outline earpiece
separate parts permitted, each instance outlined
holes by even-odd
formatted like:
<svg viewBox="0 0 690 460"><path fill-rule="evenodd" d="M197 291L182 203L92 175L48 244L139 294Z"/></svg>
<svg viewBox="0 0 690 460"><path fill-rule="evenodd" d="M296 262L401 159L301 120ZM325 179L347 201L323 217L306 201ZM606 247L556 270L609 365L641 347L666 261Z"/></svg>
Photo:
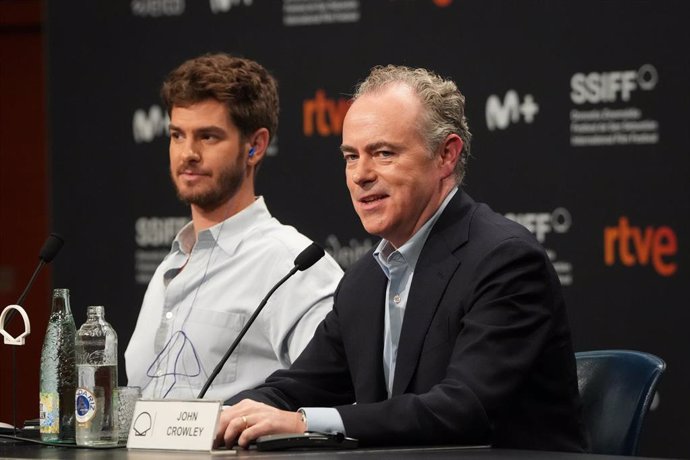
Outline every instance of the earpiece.
<svg viewBox="0 0 690 460"><path fill-rule="evenodd" d="M249 158L252 158L254 156L255 152L255 148L253 147L251 147L248 153Z"/></svg>

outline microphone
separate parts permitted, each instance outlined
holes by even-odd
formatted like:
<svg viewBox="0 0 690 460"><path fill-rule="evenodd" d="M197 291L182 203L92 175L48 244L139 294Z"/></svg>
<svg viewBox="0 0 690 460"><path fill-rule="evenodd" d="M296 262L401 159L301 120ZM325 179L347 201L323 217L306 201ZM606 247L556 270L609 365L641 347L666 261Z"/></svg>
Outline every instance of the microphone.
<svg viewBox="0 0 690 460"><path fill-rule="evenodd" d="M49 263L53 260L64 244L64 239L59 235L55 233L51 233L44 243L39 254L39 258L46 263Z"/></svg>
<svg viewBox="0 0 690 460"><path fill-rule="evenodd" d="M272 288L263 299L236 338L226 353L215 368L207 380L197 397L198 399L202 399L215 378L220 372L227 361L249 328L274 292L286 281L298 271L303 271L309 268L325 255L324 250L317 243L312 243L297 256L294 262L294 267L279 281Z"/></svg>
<svg viewBox="0 0 690 460"><path fill-rule="evenodd" d="M16 303L18 305L22 305L39 272L40 272L43 266L51 262L56 256L64 244L64 239L58 233L51 233L44 242L39 254L39 262L25 288ZM7 325L16 312L16 310L11 310L5 322Z"/></svg>
<svg viewBox="0 0 690 460"><path fill-rule="evenodd" d="M324 249L315 243L313 243L302 251L296 258L294 262L295 268L300 271L303 271L309 268L322 258L325 254Z"/></svg>

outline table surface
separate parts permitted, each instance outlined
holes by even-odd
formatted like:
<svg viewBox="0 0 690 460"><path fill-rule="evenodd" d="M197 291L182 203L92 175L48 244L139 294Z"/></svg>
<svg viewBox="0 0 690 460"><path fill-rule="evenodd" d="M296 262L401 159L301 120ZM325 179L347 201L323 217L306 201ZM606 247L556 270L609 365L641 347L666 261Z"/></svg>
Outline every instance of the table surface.
<svg viewBox="0 0 690 460"><path fill-rule="evenodd" d="M367 459L426 459L430 458L438 460L450 459L473 460L538 460L545 459L568 460L612 460L633 459L642 457L596 456L573 453L483 448L470 448L465 446L377 448L363 448L351 450L297 450L265 452L254 450L238 450L204 452L137 450L123 448L109 449L92 449L44 446L35 444L20 444L0 441L0 458L57 459L94 459L137 460L173 460L185 458L198 459L233 459L237 458L250 459L283 459L287 458L342 459L351 457Z"/></svg>

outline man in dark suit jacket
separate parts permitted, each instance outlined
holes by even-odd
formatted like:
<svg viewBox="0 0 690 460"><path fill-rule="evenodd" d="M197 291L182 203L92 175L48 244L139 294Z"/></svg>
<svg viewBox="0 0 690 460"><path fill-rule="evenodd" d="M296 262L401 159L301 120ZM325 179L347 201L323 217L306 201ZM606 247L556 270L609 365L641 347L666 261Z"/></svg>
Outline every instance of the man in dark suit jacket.
<svg viewBox="0 0 690 460"><path fill-rule="evenodd" d="M346 176L354 207L368 232L384 238L377 248L348 269L336 293L334 308L318 328L310 344L289 369L276 372L263 385L232 397L222 415L217 443L246 445L261 434L313 431L341 431L367 445L454 444L490 444L497 447L579 451L586 449L572 346L561 288L545 251L525 229L471 199L460 187L471 140L464 114L464 98L453 83L423 69L389 66L375 68L359 88L344 122L342 149L346 165Z"/></svg>

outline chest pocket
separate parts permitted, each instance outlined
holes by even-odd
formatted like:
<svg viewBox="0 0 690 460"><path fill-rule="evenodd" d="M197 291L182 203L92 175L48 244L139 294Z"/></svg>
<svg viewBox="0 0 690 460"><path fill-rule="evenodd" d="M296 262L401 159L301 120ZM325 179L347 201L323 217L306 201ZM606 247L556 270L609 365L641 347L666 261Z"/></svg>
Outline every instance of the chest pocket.
<svg viewBox="0 0 690 460"><path fill-rule="evenodd" d="M183 355L183 364L187 369L200 368L200 374L189 383L195 386L202 386L238 335L247 320L246 315L242 313L220 311L195 308L193 314L188 318L185 329L193 348L187 349ZM238 358L238 350L235 350L223 367L218 376L214 379L214 383L227 383L232 382L236 379Z"/></svg>

